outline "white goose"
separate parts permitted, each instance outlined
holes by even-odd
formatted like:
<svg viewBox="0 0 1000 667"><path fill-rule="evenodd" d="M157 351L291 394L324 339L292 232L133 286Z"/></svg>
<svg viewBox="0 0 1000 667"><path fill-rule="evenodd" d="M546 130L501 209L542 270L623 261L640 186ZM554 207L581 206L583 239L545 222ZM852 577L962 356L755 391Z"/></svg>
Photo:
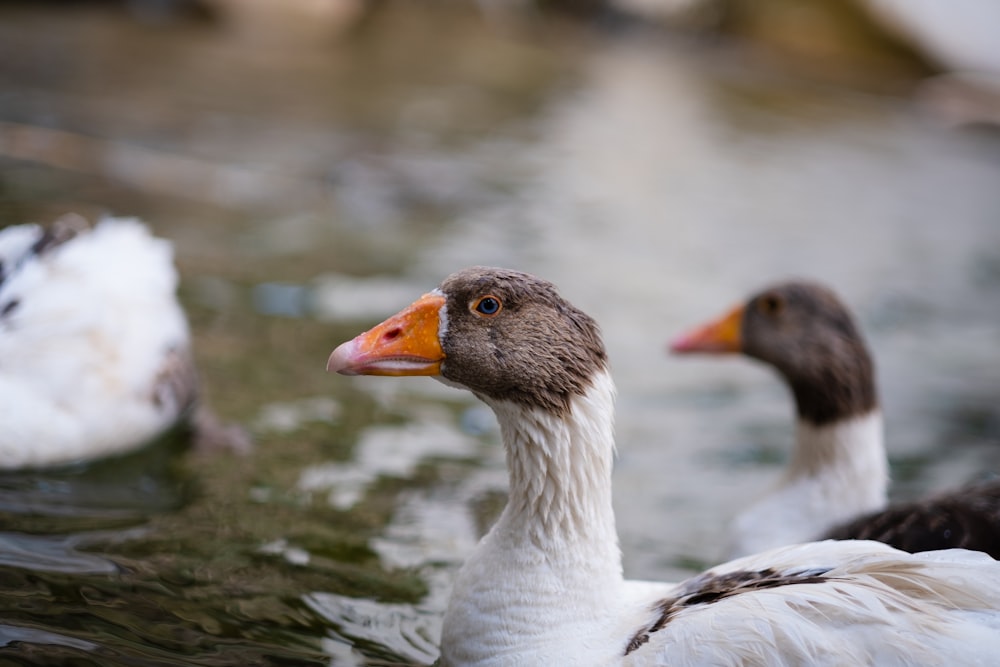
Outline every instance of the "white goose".
<svg viewBox="0 0 1000 667"><path fill-rule="evenodd" d="M137 220L108 218L89 229L80 217L64 218L47 229L34 225L11 226L0 231L0 407L0 469L63 464L120 453L147 443L184 417L195 400L197 382L190 356L188 324L175 295L178 280L169 243L155 238Z"/></svg>
<svg viewBox="0 0 1000 667"><path fill-rule="evenodd" d="M721 317L681 335L670 345L674 353L744 354L773 366L788 384L795 403L797 417L795 445L788 466L774 488L735 517L733 524L731 555L735 557L773 547L825 537L841 539L876 539L910 552L958 547L979 550L1000 558L1000 480L971 485L951 492L887 508L888 467L872 357L850 312L830 289L814 283L794 281L778 284L762 290Z"/></svg>
<svg viewBox="0 0 1000 667"><path fill-rule="evenodd" d="M982 554L960 550L910 555L873 542L822 542L784 548L722 565L679 585L624 580L616 533L611 488L614 390L598 328L589 317L561 298L550 283L515 271L477 267L458 272L408 308L332 351L327 369L350 375L430 375L471 391L493 409L499 420L510 476L509 501L502 514L460 570L443 622L440 664L446 667L473 665L989 665L1000 651L1000 564Z"/></svg>

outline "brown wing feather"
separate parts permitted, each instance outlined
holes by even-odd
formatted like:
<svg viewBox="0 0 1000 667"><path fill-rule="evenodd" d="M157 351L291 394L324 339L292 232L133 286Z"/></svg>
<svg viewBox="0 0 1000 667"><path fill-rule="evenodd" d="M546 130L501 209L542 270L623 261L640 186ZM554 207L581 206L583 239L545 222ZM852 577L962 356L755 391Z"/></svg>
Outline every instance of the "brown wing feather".
<svg viewBox="0 0 1000 667"><path fill-rule="evenodd" d="M835 539L868 539L880 541L908 552L917 552L951 548L963 548L985 552L994 558L1000 559L1000 480L991 480L916 502L896 505L884 510L863 516L841 525L828 532L825 537Z"/></svg>
<svg viewBox="0 0 1000 667"><path fill-rule="evenodd" d="M169 414L174 414L181 418L197 403L199 392L199 379L190 351L186 349L170 349L165 354L160 371L154 381L150 398L159 411Z"/></svg>

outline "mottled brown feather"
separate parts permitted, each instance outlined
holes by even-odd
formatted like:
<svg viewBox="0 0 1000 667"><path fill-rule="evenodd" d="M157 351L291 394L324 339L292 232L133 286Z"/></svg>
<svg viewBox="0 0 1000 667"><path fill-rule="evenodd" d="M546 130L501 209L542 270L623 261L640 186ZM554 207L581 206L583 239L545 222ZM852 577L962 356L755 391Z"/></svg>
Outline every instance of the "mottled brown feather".
<svg viewBox="0 0 1000 667"><path fill-rule="evenodd" d="M836 539L868 539L880 541L907 552L917 552L953 548L963 548L985 552L994 558L1000 559L1000 480L992 480L914 502L901 504L854 519L831 530L825 537Z"/></svg>
<svg viewBox="0 0 1000 667"><path fill-rule="evenodd" d="M562 298L551 283L526 273L487 267L472 267L449 276L439 287L446 298L447 328L441 343L446 356L442 369L442 377L467 387L481 397L540 408L561 416L569 409L570 398L585 392L595 374L606 367L607 360L599 329L594 320ZM474 314L472 306L480 297L495 296L502 304L501 310L491 318Z"/></svg>
<svg viewBox="0 0 1000 667"><path fill-rule="evenodd" d="M160 370L154 381L150 398L155 407L162 412L180 414L189 412L197 402L199 394L199 379L193 359L188 349L170 349L165 353Z"/></svg>
<svg viewBox="0 0 1000 667"><path fill-rule="evenodd" d="M790 573L780 573L771 569L754 571L737 571L720 574L708 572L683 582L679 594L665 599L656 606L657 616L656 620L636 633L626 646L625 656L649 641L650 635L662 629L679 613L699 605L708 605L739 594L760 590L795 584L809 584L830 581L829 577L824 576L828 569L816 569Z"/></svg>

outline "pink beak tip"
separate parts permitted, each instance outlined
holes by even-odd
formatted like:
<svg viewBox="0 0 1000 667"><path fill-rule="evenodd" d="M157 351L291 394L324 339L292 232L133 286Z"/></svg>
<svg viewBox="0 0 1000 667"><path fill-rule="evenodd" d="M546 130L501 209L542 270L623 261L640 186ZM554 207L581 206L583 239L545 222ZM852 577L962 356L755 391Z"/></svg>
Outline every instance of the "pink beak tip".
<svg viewBox="0 0 1000 667"><path fill-rule="evenodd" d="M340 344L330 355L326 367L327 372L335 372L345 375L356 375L357 373L351 369L351 362L353 354L354 340Z"/></svg>
<svg viewBox="0 0 1000 667"><path fill-rule="evenodd" d="M689 351L691 346L691 337L687 334L683 334L673 339L668 343L667 348L668 352L676 354L677 353L683 353Z"/></svg>

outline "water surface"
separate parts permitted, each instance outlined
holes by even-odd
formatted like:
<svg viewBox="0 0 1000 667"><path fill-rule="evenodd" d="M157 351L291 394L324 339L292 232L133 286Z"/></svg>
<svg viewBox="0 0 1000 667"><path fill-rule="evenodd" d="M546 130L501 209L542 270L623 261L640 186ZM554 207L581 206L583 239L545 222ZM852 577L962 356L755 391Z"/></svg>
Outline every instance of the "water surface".
<svg viewBox="0 0 1000 667"><path fill-rule="evenodd" d="M854 306L876 355L898 499L967 481L1000 467L1000 144L991 132L942 128L906 98L808 81L747 65L725 49L641 31L609 35L558 24L519 32L453 10L387 11L339 41L264 43L204 19L147 24L109 4L0 5L0 206L4 223L49 220L62 213L138 215L174 244L208 402L223 419L244 425L256 440L251 454L192 451L183 432L125 459L72 468L0 475L0 663L10 664L188 665L430 664L451 576L503 502L506 480L493 417L468 396L427 379L343 378L324 374L325 357L336 344L389 315L464 265L492 263L540 273L601 322L619 389L615 501L628 576L677 579L721 557L727 519L776 477L792 438L789 397L772 374L749 361L669 358L665 341L770 282L793 275L826 281Z"/></svg>

